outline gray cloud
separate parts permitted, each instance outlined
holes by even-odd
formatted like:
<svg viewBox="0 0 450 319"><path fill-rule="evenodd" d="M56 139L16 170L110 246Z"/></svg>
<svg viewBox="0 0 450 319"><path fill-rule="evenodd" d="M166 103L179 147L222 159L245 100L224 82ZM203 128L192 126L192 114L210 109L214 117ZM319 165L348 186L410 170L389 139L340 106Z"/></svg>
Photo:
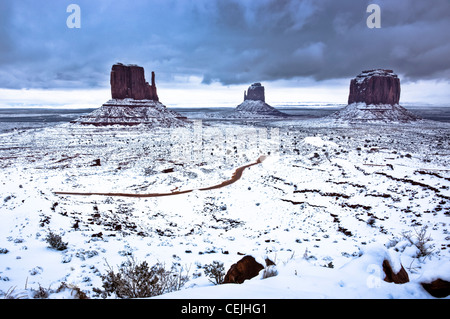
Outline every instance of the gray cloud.
<svg viewBox="0 0 450 319"><path fill-rule="evenodd" d="M307 77L319 80L353 77L364 69L379 67L392 68L406 80L431 79L450 80L450 36L449 1L379 0L366 1L356 0L333 1L329 0L262 0L258 1L234 0L197 0L193 1L169 0L135 1L87 0L55 1L33 0L3 0L0 5L0 88L73 88L104 87L109 84L109 69L114 62L135 63L157 72L159 81L169 81L176 75L193 75L202 77L204 83L220 82L224 85ZM368 29L366 25L368 3L378 3L381 8L382 29ZM66 8L69 3L77 3L81 8L81 29L68 29L65 24L67 16Z"/></svg>

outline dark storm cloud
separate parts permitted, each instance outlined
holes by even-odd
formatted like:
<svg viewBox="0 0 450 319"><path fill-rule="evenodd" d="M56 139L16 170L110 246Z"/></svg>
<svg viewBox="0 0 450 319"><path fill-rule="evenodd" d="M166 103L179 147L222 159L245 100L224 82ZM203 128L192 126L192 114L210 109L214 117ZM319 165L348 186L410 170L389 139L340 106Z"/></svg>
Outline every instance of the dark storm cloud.
<svg viewBox="0 0 450 319"><path fill-rule="evenodd" d="M169 81L177 75L193 75L202 77L205 84L217 81L226 85L304 77L320 80L352 77L364 69L379 67L392 68L407 80L428 79L450 79L450 32L450 2L446 0L419 1L409 0L374 0L370 1L352 0L337 1L329 0L261 0L257 1L233 0L154 0L150 1L72 0L27 0L17 1L3 0L0 5L0 87L13 88L69 88L104 87L108 85L110 67L114 62L135 63L158 72L158 81ZM66 27L67 7L72 2L81 7L81 29L70 29ZM381 29L368 29L366 8L372 2L381 6Z"/></svg>

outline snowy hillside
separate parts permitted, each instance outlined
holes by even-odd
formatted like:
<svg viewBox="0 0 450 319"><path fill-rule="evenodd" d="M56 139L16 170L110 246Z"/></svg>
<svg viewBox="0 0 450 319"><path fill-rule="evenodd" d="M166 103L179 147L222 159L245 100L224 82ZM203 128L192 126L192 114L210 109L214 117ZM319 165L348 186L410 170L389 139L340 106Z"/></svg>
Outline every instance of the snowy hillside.
<svg viewBox="0 0 450 319"><path fill-rule="evenodd" d="M366 103L352 103L343 108L343 109L336 112L328 117L341 121L354 123L363 122L396 122L405 123L421 119L420 118L398 104L394 105L383 104L371 105L373 104L366 105Z"/></svg>
<svg viewBox="0 0 450 319"><path fill-rule="evenodd" d="M204 114L202 117L208 119L246 119L250 120L267 119L282 119L290 116L279 111L273 107L264 102L260 100L245 100L234 109L221 112L213 112Z"/></svg>
<svg viewBox="0 0 450 319"><path fill-rule="evenodd" d="M186 121L178 113L168 109L161 102L150 100L135 100L126 98L128 99L112 99L103 104L101 107L86 115L74 121L76 123L98 125L113 125L117 124L124 125L133 125L144 124L153 127L178 127L186 125Z"/></svg>
<svg viewBox="0 0 450 319"><path fill-rule="evenodd" d="M0 296L11 298L77 298L80 291L90 298L101 298L105 275L128 260L145 261L151 266L159 263L186 278L179 290L158 296L158 298L432 298L420 284L439 278L450 281L450 238L449 227L450 205L450 125L443 123L422 121L409 124L339 125L327 120L307 121L285 121L254 125L213 121L206 124L198 121L191 126L170 129L138 125L133 127L113 126L107 127L67 124L40 129L0 134ZM276 263L276 276L264 279L260 276L240 284L214 285L204 273L205 266L215 261L223 262L225 272L245 254L253 255L258 261L268 257ZM389 259L394 269L405 268L411 281L404 284L385 283L381 263ZM61 236L61 250L50 247L50 234ZM227 183L239 167L245 167L241 176L232 183ZM81 195L56 194L57 192L85 193ZM149 195L130 198L127 194ZM267 156L264 161L256 162L261 155ZM86 195L99 192L108 195Z"/></svg>
<svg viewBox="0 0 450 319"><path fill-rule="evenodd" d="M278 116L286 116L285 114L277 110L271 106L264 102L259 100L246 100L240 104L236 107L235 111L239 113L248 113L256 115L256 114L260 115L273 116L273 117Z"/></svg>

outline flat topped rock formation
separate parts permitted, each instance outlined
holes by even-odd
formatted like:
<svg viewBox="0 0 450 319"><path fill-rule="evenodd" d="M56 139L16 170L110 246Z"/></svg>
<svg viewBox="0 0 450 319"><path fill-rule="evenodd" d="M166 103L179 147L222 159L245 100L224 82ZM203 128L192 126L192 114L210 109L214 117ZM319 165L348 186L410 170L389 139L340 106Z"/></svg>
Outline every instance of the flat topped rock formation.
<svg viewBox="0 0 450 319"><path fill-rule="evenodd" d="M110 78L111 90L112 99L103 104L100 108L95 110L89 114L81 117L72 122L82 124L89 124L98 126L111 125L136 125L143 124L152 126L167 127L179 127L187 124L186 118L176 112L167 109L166 106L159 102L155 81L155 73L152 72L151 86L145 79L144 72L144 68L136 65L126 65L119 63L112 66Z"/></svg>
<svg viewBox="0 0 450 319"><path fill-rule="evenodd" d="M249 100L260 101L265 102L265 93L264 86L261 85L261 83L254 83L248 88L247 93L245 90L244 93L244 101Z"/></svg>
<svg viewBox="0 0 450 319"><path fill-rule="evenodd" d="M366 70L351 80L348 104L345 108L331 115L332 118L353 122L376 121L380 121L387 122L391 121L402 122L409 122L418 120L419 118L401 106L399 105L400 95L400 80L393 70L381 69L376 69L372 70Z"/></svg>
<svg viewBox="0 0 450 319"><path fill-rule="evenodd" d="M151 85L145 80L144 69L143 67L135 65L125 65L121 63L118 63L112 66L110 80L112 99L124 99L128 98L136 100L150 100L159 101L156 88L155 79L155 73L152 71Z"/></svg>
<svg viewBox="0 0 450 319"><path fill-rule="evenodd" d="M214 115L214 117L218 117L232 119L263 119L284 117L289 116L281 112L266 103L265 102L265 93L264 86L261 85L261 83L253 83L248 89L247 91L244 91L244 101L236 107L233 111L225 112L219 115Z"/></svg>
<svg viewBox="0 0 450 319"><path fill-rule="evenodd" d="M355 78L350 81L350 91L348 100L348 104L362 102L368 105L375 105L379 104L390 105L395 105L399 104L400 96L400 81L397 75L392 70L380 69L373 70L368 70L364 71Z"/></svg>

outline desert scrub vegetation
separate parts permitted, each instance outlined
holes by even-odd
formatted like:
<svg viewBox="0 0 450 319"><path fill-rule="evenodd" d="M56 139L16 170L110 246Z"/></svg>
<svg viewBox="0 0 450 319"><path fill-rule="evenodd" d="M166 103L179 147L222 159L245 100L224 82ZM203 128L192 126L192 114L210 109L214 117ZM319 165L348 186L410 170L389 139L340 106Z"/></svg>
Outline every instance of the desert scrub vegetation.
<svg viewBox="0 0 450 319"><path fill-rule="evenodd" d="M420 258L424 259L431 256L434 252L434 244L431 243L433 240L427 232L428 227L424 225L421 229L414 228L414 232L412 231L406 231L402 232L400 237L395 237L387 244L388 248L393 247L397 251L403 252L406 247L416 247L416 252L412 257L416 258L420 260Z"/></svg>
<svg viewBox="0 0 450 319"><path fill-rule="evenodd" d="M50 231L46 238L46 242L50 245L51 248L61 251L67 249L67 242L63 242L62 238L61 236Z"/></svg>
<svg viewBox="0 0 450 319"><path fill-rule="evenodd" d="M432 241L431 235L427 235L427 226L423 226L420 230L414 229L414 234L412 234L412 231L404 232L402 234L403 238L409 242L410 244L415 246L418 250L416 258L421 258L421 257L425 258L431 255L433 252L434 245L429 243Z"/></svg>
<svg viewBox="0 0 450 319"><path fill-rule="evenodd" d="M205 274L208 278L208 280L214 284L215 285L219 285L223 283L225 275L224 268L224 264L218 261L214 261L210 264L208 264L204 266L203 267Z"/></svg>
<svg viewBox="0 0 450 319"><path fill-rule="evenodd" d="M48 299L51 295L56 294L65 293L65 298L78 299L89 299L86 293L79 288L75 285L61 282L59 286L55 289L45 288L40 285L37 289L31 288L29 290L25 284L25 288L18 291L16 291L16 287L11 287L4 293L0 290L0 299Z"/></svg>
<svg viewBox="0 0 450 319"><path fill-rule="evenodd" d="M64 283L66 282L61 282L58 288L54 290L52 289L47 289L39 285L39 288L36 290L32 289L32 298L37 299L48 299L51 294L57 294L66 291L68 292L71 298L76 299L89 299L86 294L86 293L81 290L80 288L75 285Z"/></svg>
<svg viewBox="0 0 450 319"><path fill-rule="evenodd" d="M132 257L128 257L128 260L122 263L119 267L117 272L107 264L109 270L105 275L101 275L103 289L95 288L92 290L104 298L115 295L116 297L125 299L134 298L143 298L155 296L178 290L187 282L189 278L187 274L183 274L184 272L182 267L179 271L174 264L170 270L166 270L163 264L158 263L150 267L146 261L138 262Z"/></svg>

